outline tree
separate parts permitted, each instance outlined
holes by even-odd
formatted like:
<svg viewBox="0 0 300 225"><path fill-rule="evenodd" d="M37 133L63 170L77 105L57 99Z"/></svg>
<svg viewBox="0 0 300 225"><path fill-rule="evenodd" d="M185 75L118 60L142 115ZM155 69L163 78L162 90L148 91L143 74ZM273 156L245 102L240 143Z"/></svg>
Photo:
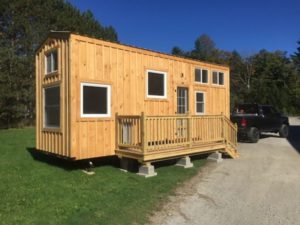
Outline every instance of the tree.
<svg viewBox="0 0 300 225"><path fill-rule="evenodd" d="M176 46L174 47L173 48L171 52L173 55L180 56L186 56L186 54L183 50Z"/></svg>
<svg viewBox="0 0 300 225"><path fill-rule="evenodd" d="M195 59L209 62L227 64L230 53L226 51L221 50L217 48L214 42L208 35L204 34L198 37L195 41L194 45L194 49L190 51L185 51L178 47L177 46L172 49L172 54L179 56L182 56L191 58Z"/></svg>
<svg viewBox="0 0 300 225"><path fill-rule="evenodd" d="M50 30L65 30L108 40L113 41L118 41L116 32L113 27L103 27L94 17L91 11L81 13L80 11L69 3L63 0L20 0L16 1L0 0L0 126L12 126L33 121L35 108L35 73L34 64L35 50L40 43L44 40Z"/></svg>
<svg viewBox="0 0 300 225"><path fill-rule="evenodd" d="M282 111L286 113L292 113L299 112L299 108L297 108L297 104L295 100L296 84L297 77L291 61L286 55L286 52L281 51L269 52L265 50L261 50L259 53L253 56L253 60L254 72L251 84L252 88L250 93L253 101L264 104L270 104L275 106Z"/></svg>
<svg viewBox="0 0 300 225"><path fill-rule="evenodd" d="M300 76L300 39L297 43L299 46L297 49L297 50L291 57L295 66L295 67L299 73Z"/></svg>
<svg viewBox="0 0 300 225"><path fill-rule="evenodd" d="M245 66L243 58L240 55L237 51L233 51L230 56L229 59L230 72L230 76L231 104L231 109L235 105L244 101L245 89L240 87L243 86L245 87L244 73L245 75Z"/></svg>
<svg viewBox="0 0 300 225"><path fill-rule="evenodd" d="M215 59L217 51L214 41L207 35L205 33L197 38L195 42L194 49L191 53L191 57L197 59L207 61L212 61L212 62L216 61Z"/></svg>
<svg viewBox="0 0 300 225"><path fill-rule="evenodd" d="M295 94L296 104L298 108L300 108L300 39L297 43L299 46L297 49L297 51L291 56L295 70L296 70L297 74L296 89Z"/></svg>

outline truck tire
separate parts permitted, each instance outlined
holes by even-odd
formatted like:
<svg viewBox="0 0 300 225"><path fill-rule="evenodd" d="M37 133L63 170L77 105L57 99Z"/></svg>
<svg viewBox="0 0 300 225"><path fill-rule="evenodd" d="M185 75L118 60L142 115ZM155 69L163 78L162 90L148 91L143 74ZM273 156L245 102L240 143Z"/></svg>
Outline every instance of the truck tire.
<svg viewBox="0 0 300 225"><path fill-rule="evenodd" d="M285 124L282 124L282 125L279 130L279 133L280 137L287 138L289 133L289 126Z"/></svg>
<svg viewBox="0 0 300 225"><path fill-rule="evenodd" d="M259 139L260 135L258 129L254 127L251 127L248 133L248 138L251 143L257 143Z"/></svg>

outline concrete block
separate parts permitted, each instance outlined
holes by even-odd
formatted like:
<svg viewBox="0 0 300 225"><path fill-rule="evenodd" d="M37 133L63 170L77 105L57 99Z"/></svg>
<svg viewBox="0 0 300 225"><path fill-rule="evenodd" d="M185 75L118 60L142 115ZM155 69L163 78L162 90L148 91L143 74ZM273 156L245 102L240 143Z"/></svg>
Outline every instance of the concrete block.
<svg viewBox="0 0 300 225"><path fill-rule="evenodd" d="M213 153L208 156L207 160L219 163L223 161L222 154L223 153L221 153L217 151Z"/></svg>
<svg viewBox="0 0 300 225"><path fill-rule="evenodd" d="M178 160L176 164L174 165L179 166L180 166L184 168L190 168L194 166L192 162L191 161L190 157L186 156L187 157L184 157Z"/></svg>
<svg viewBox="0 0 300 225"><path fill-rule="evenodd" d="M94 175L96 173L94 171L82 170L83 172L84 173L88 175Z"/></svg>
<svg viewBox="0 0 300 225"><path fill-rule="evenodd" d="M158 174L155 171L154 166L149 163L148 163L141 165L139 168L139 172L137 174L141 176L144 176L146 178L155 176Z"/></svg>
<svg viewBox="0 0 300 225"><path fill-rule="evenodd" d="M122 157L120 160L120 170L124 172L133 171L134 167L134 163L133 160L128 158Z"/></svg>

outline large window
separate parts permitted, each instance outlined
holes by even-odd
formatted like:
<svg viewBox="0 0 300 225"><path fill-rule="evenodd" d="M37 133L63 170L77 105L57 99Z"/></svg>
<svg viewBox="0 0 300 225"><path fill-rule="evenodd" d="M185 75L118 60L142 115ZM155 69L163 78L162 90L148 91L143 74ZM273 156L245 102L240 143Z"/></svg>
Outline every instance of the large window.
<svg viewBox="0 0 300 225"><path fill-rule="evenodd" d="M224 85L224 73L222 72L217 71L213 71L212 76L213 84L222 85Z"/></svg>
<svg viewBox="0 0 300 225"><path fill-rule="evenodd" d="M208 70L204 69L196 68L195 71L195 81L199 83L208 83Z"/></svg>
<svg viewBox="0 0 300 225"><path fill-rule="evenodd" d="M49 87L44 89L44 127L47 128L59 128L60 126L60 87L58 86L54 86L56 87Z"/></svg>
<svg viewBox="0 0 300 225"><path fill-rule="evenodd" d="M203 92L197 91L195 95L195 108L196 114L204 114L205 112L205 93Z"/></svg>
<svg viewBox="0 0 300 225"><path fill-rule="evenodd" d="M49 74L57 71L58 69L58 63L57 50L55 50L48 52L45 56L45 74Z"/></svg>
<svg viewBox="0 0 300 225"><path fill-rule="evenodd" d="M147 70L147 97L150 98L167 98L167 74L164 72L155 71L151 70Z"/></svg>
<svg viewBox="0 0 300 225"><path fill-rule="evenodd" d="M109 117L111 114L110 106L111 100L111 86L109 85L97 84L85 83L81 83L81 117Z"/></svg>

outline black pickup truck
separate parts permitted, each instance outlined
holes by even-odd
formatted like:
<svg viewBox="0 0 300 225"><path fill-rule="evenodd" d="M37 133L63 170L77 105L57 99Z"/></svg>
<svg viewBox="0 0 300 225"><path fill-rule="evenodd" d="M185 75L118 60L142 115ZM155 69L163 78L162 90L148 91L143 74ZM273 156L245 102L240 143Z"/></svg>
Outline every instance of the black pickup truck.
<svg viewBox="0 0 300 225"><path fill-rule="evenodd" d="M233 123L237 123L238 127L238 137L241 141L241 139L248 140L253 143L256 143L259 139L261 132L270 132L279 133L280 137L286 138L289 133L289 121L287 117L280 113L273 107L269 105L249 104L240 104L235 107L231 115L231 120Z"/></svg>

